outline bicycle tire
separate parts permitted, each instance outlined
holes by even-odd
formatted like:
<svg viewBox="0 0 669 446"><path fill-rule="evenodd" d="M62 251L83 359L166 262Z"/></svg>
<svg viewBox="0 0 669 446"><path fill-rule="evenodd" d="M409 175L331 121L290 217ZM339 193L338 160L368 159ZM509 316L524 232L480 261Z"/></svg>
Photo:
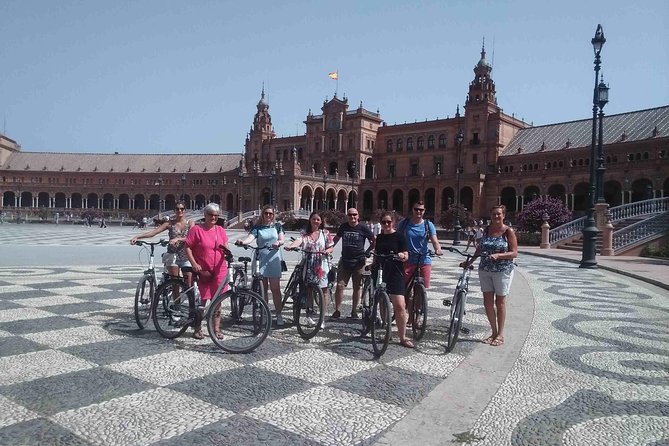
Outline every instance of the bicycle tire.
<svg viewBox="0 0 669 446"><path fill-rule="evenodd" d="M261 296L266 302L267 300L265 292L265 288L263 280L260 278L254 278L252 282L252 291L256 293Z"/></svg>
<svg viewBox="0 0 669 446"><path fill-rule="evenodd" d="M413 300L413 318L412 329L414 340L419 341L424 335L426 330L428 309L427 300L427 291L423 284L419 283L414 285Z"/></svg>
<svg viewBox="0 0 669 446"><path fill-rule="evenodd" d="M238 270L234 272L233 281L233 289L238 290L246 286L246 276L242 271ZM231 299L231 316L238 318L241 313L239 300L235 295Z"/></svg>
<svg viewBox="0 0 669 446"><path fill-rule="evenodd" d="M173 339L178 337L186 331L192 321L190 311L189 297L185 292L188 288L185 282L180 279L173 278L166 281L156 289L152 306L152 318L156 329L160 335L168 339Z"/></svg>
<svg viewBox="0 0 669 446"><path fill-rule="evenodd" d="M247 353L251 352L261 345L268 335L271 328L271 313L268 305L260 295L248 289L242 289L235 291L230 290L215 297L207 314L207 327L210 337L216 346L229 353ZM243 309L239 319L234 318L219 309L221 315L218 321L218 327L215 327L215 308L222 305L226 299L229 299L235 295L244 304L239 307ZM219 339L217 332L221 333L223 338Z"/></svg>
<svg viewBox="0 0 669 446"><path fill-rule="evenodd" d="M308 340L314 337L319 331L324 319L323 296L322 290L314 284L311 283L306 285L303 299L298 299L294 304L294 314L296 327L298 332L303 339ZM309 314L309 304L313 305L313 313Z"/></svg>
<svg viewBox="0 0 669 446"><path fill-rule="evenodd" d="M447 343L447 352L451 352L453 349L457 341L462 323L462 319L464 315L464 311L465 291L459 290L455 294L451 316L451 320L449 325Z"/></svg>
<svg viewBox="0 0 669 446"><path fill-rule="evenodd" d="M287 305L292 305L295 299L296 291L296 287L298 279L297 280L298 271L296 267L290 277L288 281L284 290L282 301L282 308L286 308Z"/></svg>
<svg viewBox="0 0 669 446"><path fill-rule="evenodd" d="M379 290L376 295L374 301L371 314L372 320L370 332L371 332L372 344L375 356L379 357L383 355L387 349L391 333L391 302L387 293L383 290Z"/></svg>
<svg viewBox="0 0 669 446"><path fill-rule="evenodd" d="M371 282L371 278L365 280L363 286L362 295L361 293L362 309L361 319L362 329L361 336L366 336L369 332L371 328L371 324L372 320L371 316L373 304L373 299Z"/></svg>
<svg viewBox="0 0 669 446"><path fill-rule="evenodd" d="M137 285L134 302L134 314L136 323L139 329L145 329L151 317L151 313L152 303L155 292L155 284L152 276L146 273L139 281Z"/></svg>

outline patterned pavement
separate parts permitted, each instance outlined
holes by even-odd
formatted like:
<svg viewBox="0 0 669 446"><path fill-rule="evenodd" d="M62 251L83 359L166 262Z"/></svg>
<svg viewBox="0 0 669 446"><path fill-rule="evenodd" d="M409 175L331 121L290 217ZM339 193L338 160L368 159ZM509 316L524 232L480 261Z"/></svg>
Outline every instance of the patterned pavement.
<svg viewBox="0 0 669 446"><path fill-rule="evenodd" d="M132 314L132 300L140 266L0 267L0 393L0 444L142 445L147 444L274 444L325 445L396 444L397 433L409 426L427 438L424 444L538 445L566 444L669 445L669 305L667 292L602 270L581 270L573 265L549 259L521 259L516 282L527 284L530 292L509 297L534 309L528 333L508 373L463 432L452 432L444 438L428 427L410 422L412 415L436 399L445 407L482 383L466 380L449 395L439 395L441 386L468 366L470 358L506 352L475 342L488 334L476 274L472 279L466 324L471 330L449 355L443 350L448 314L441 302L455 286L457 259L449 257L435 261L431 294L428 334L413 351L393 343L381 360L374 360L368 339L360 338L358 324L351 320L326 321L327 330L309 342L302 341L293 326L275 327L261 348L248 355L229 355L217 349L208 338L199 342L185 335L175 341L164 340L153 330L137 331ZM85 237L100 240L99 230L77 227L66 229L41 228L24 235L0 229L0 243L37 244L46 239L60 246L76 246ZM127 244L127 230L107 232L104 244ZM465 375L478 376L475 370L465 369Z"/></svg>

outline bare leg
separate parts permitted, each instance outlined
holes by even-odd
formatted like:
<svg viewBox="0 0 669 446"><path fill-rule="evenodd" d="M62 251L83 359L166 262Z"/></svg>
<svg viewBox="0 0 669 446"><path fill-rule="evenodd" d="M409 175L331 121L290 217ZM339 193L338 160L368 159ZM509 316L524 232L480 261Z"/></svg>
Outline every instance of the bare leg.
<svg viewBox="0 0 669 446"><path fill-rule="evenodd" d="M505 324L506 308L506 296L496 296L497 323L497 334L496 339L503 341L503 337Z"/></svg>
<svg viewBox="0 0 669 446"><path fill-rule="evenodd" d="M401 343L405 341L406 329L406 325L408 317L408 314L406 310L405 300L403 295L397 295L391 294L390 296L394 309L395 319L397 327L398 336Z"/></svg>
<svg viewBox="0 0 669 446"><path fill-rule="evenodd" d="M484 300L484 306L485 310L492 332L490 337L483 342L488 343L493 341L498 335L497 319L494 302L494 292L483 292Z"/></svg>
<svg viewBox="0 0 669 446"><path fill-rule="evenodd" d="M269 286L271 291L276 313L280 314L282 310L282 299L280 287L280 278L268 278Z"/></svg>
<svg viewBox="0 0 669 446"><path fill-rule="evenodd" d="M346 283L340 280L337 284L335 294L335 311L340 311L340 308L343 300L343 296L344 290L346 286Z"/></svg>

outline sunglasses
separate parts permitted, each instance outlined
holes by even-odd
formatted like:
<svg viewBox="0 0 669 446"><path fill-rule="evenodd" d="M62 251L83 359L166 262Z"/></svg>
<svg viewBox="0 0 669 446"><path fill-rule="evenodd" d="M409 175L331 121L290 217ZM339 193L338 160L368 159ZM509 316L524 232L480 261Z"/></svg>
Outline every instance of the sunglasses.
<svg viewBox="0 0 669 446"><path fill-rule="evenodd" d="M346 214L350 217L354 217L358 216L358 214Z"/></svg>
<svg viewBox="0 0 669 446"><path fill-rule="evenodd" d="M271 216L275 214L272 212L264 212L264 215Z"/></svg>
<svg viewBox="0 0 669 446"><path fill-rule="evenodd" d="M176 209L176 211L183 211L186 209L183 207L178 207L174 209Z"/></svg>
<svg viewBox="0 0 669 446"><path fill-rule="evenodd" d="M392 220L385 220L380 222L385 225L390 225L392 224Z"/></svg>
<svg viewBox="0 0 669 446"><path fill-rule="evenodd" d="M425 210L425 208L415 208L412 210L419 212L424 212Z"/></svg>
<svg viewBox="0 0 669 446"><path fill-rule="evenodd" d="M219 214L213 214L209 213L206 215L210 217L214 217L218 218L219 216Z"/></svg>

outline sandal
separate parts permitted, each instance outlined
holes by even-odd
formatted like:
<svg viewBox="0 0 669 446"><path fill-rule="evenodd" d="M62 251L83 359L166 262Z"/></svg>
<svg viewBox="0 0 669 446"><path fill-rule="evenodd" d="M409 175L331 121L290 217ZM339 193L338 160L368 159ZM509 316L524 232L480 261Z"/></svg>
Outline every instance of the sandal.
<svg viewBox="0 0 669 446"><path fill-rule="evenodd" d="M490 345L494 340L496 336L492 335L481 341L482 343Z"/></svg>
<svg viewBox="0 0 669 446"><path fill-rule="evenodd" d="M195 339L200 340L204 339L204 335L201 329L199 330L197 330L194 332L192 337Z"/></svg>
<svg viewBox="0 0 669 446"><path fill-rule="evenodd" d="M222 332L218 331L217 330L214 334L216 338L220 340L224 339L224 336Z"/></svg>
<svg viewBox="0 0 669 446"><path fill-rule="evenodd" d="M500 346L504 344L504 338L500 336L495 337L491 342L490 345L493 346Z"/></svg>
<svg viewBox="0 0 669 446"><path fill-rule="evenodd" d="M400 341L400 345L401 345L404 347L413 349L414 347L414 345L410 340L406 339L405 339Z"/></svg>

